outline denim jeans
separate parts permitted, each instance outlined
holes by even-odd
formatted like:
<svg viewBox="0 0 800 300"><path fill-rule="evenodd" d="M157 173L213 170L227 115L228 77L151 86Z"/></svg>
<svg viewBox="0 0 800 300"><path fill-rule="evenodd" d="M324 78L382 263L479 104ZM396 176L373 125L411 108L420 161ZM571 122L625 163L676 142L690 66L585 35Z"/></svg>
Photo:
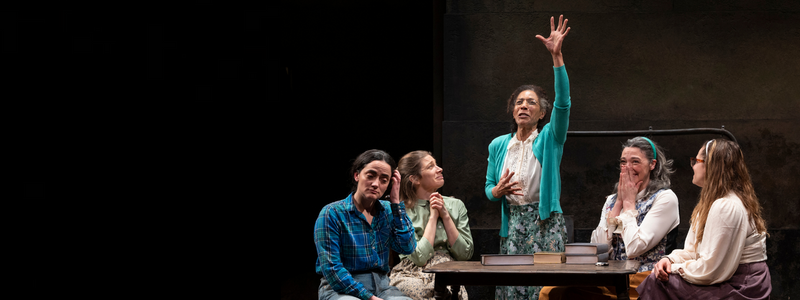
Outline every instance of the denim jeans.
<svg viewBox="0 0 800 300"><path fill-rule="evenodd" d="M385 273L369 272L370 273L354 274L352 275L355 280L363 284L365 288L379 298L386 300L413 300L412 298L408 297L395 287L389 285L390 280ZM340 294L334 291L326 279L322 277L318 292L319 300L357 300L359 298L345 294Z"/></svg>

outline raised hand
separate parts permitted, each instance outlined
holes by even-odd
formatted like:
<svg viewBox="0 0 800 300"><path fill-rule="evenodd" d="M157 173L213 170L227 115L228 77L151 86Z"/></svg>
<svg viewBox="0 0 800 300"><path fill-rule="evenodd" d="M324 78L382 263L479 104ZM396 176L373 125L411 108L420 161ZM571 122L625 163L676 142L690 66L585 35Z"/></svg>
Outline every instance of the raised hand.
<svg viewBox="0 0 800 300"><path fill-rule="evenodd" d="M501 177L498 183L492 190L492 194L495 198L499 198L506 195L514 195L525 196L520 192L523 189L515 186L519 183L517 181L509 182L515 173L506 169L504 173Z"/></svg>
<svg viewBox="0 0 800 300"><path fill-rule="evenodd" d="M563 63L563 59L561 51L563 40L571 29L567 25L568 19L563 19L563 15L560 15L558 25L557 27L554 23L554 17L551 17L550 21L551 31L549 37L545 38L540 35L534 36L541 41L552 55L554 60L554 65L559 68Z"/></svg>
<svg viewBox="0 0 800 300"><path fill-rule="evenodd" d="M392 186L390 194L390 202L395 204L399 204L400 202L399 191L400 187L401 177L399 170L395 170L391 179L392 181Z"/></svg>

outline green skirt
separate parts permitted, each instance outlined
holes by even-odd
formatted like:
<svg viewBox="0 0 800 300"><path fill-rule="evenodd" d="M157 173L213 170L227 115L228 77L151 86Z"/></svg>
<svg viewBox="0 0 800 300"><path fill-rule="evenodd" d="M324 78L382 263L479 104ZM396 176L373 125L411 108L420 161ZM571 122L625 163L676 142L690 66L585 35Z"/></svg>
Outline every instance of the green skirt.
<svg viewBox="0 0 800 300"><path fill-rule="evenodd" d="M538 203L516 206L510 205L509 228L508 237L500 239L500 254L531 254L542 251L563 252L568 238L565 221L561 213L552 213L550 218L544 221L540 220ZM541 286L496 286L495 299L538 299Z"/></svg>

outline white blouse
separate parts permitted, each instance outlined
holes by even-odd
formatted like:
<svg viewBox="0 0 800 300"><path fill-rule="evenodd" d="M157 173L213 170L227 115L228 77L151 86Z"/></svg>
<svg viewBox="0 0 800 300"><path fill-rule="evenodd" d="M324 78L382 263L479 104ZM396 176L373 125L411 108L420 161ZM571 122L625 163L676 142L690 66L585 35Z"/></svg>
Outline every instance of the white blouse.
<svg viewBox="0 0 800 300"><path fill-rule="evenodd" d="M505 195L506 199L510 205L521 205L539 202L539 189L541 178L542 169L541 165L533 153L533 142L539 133L537 128L525 141L520 141L516 136L512 138L507 147L507 152L503 167L503 173L507 168L511 172L515 172L514 176L512 176L509 182L519 181L517 187L521 187L524 196L512 195Z"/></svg>
<svg viewBox="0 0 800 300"><path fill-rule="evenodd" d="M657 195L649 211L642 222L641 226L637 225L638 210L634 209L620 213L616 218L623 224L616 232L620 232L625 245L626 255L630 258L638 257L657 245L670 231L679 225L680 219L677 196L671 189L667 189ZM591 242L609 244L609 250L613 247L611 243L611 236L615 229L608 229L607 220L607 209L612 203L612 197L616 195L609 195L602 210L600 221L597 228L592 233ZM637 202L645 200L644 189L636 195Z"/></svg>
<svg viewBox="0 0 800 300"><path fill-rule="evenodd" d="M685 241L685 249L676 249L668 256L675 262L671 268L672 272L680 275L689 283L700 285L710 285L726 281L730 279L740 264L758 262L767 260L766 247L766 234L757 232L749 219L748 213L740 199L735 193L731 192L726 196L715 201L709 210L703 236L703 241L697 247L694 226L690 228Z"/></svg>

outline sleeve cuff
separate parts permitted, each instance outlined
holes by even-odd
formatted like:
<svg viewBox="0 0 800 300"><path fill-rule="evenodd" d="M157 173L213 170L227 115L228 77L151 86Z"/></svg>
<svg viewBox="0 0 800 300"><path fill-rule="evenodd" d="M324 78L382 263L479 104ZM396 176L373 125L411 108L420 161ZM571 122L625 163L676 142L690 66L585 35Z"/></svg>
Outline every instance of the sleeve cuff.
<svg viewBox="0 0 800 300"><path fill-rule="evenodd" d="M454 244L450 248L451 255L458 260L465 260L471 258L466 256L471 256L472 251L471 247L464 237L464 234L459 234L459 235Z"/></svg>
<svg viewBox="0 0 800 300"><path fill-rule="evenodd" d="M672 274L683 275L682 268L683 270L684 264L682 263L674 263L676 264L672 264L671 267Z"/></svg>
<svg viewBox="0 0 800 300"><path fill-rule="evenodd" d="M678 256L674 255L668 255L664 257L668 257L673 263L672 265L679 265L683 266L685 261Z"/></svg>
<svg viewBox="0 0 800 300"><path fill-rule="evenodd" d="M416 250L412 254L407 257L413 261L417 266L424 267L428 260L432 257L434 250L433 246L427 239L423 237L417 242L417 246Z"/></svg>
<svg viewBox="0 0 800 300"><path fill-rule="evenodd" d="M363 300L369 300L374 294L371 293L371 292L364 290L359 293L358 298L362 299Z"/></svg>
<svg viewBox="0 0 800 300"><path fill-rule="evenodd" d="M629 210L622 213L618 216L616 218L622 223L623 227L626 225L630 224L632 221L634 224L637 222L638 214L639 216L638 210Z"/></svg>
<svg viewBox="0 0 800 300"><path fill-rule="evenodd" d="M404 202L400 202L399 204L392 203L390 204L392 213L395 215L398 215L405 214L405 207Z"/></svg>

